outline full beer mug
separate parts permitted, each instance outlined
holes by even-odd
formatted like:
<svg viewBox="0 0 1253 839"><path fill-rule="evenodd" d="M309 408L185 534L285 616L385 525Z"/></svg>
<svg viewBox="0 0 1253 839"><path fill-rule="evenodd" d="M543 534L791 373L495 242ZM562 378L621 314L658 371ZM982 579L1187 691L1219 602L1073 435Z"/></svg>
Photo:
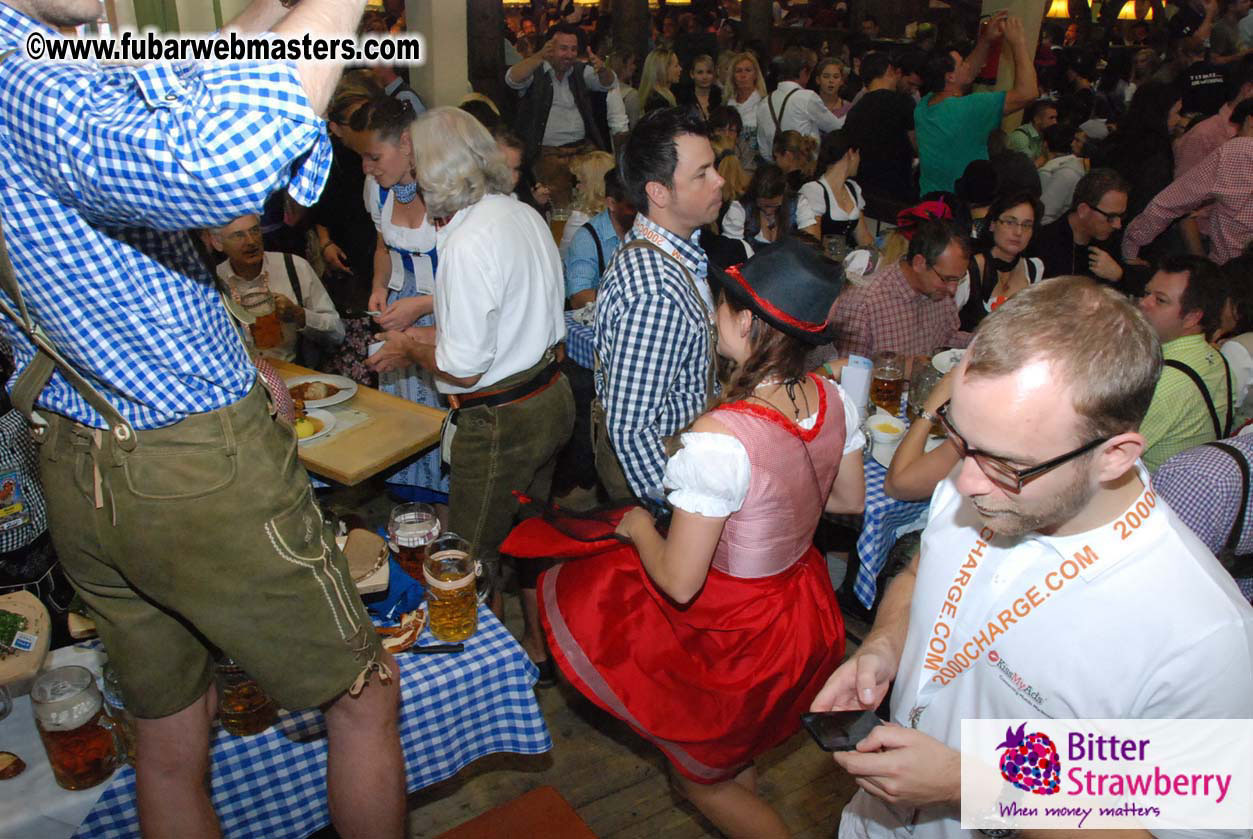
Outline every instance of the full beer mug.
<svg viewBox="0 0 1253 839"><path fill-rule="evenodd" d="M250 328L255 346L259 349L271 349L278 346L282 340L282 327L276 312L272 293L267 289L260 289L241 292L241 304L255 319Z"/></svg>
<svg viewBox="0 0 1253 839"><path fill-rule="evenodd" d="M427 546L423 569L424 582L427 588L427 601L431 632L437 639L448 642L461 641L473 635L477 627L477 610L476 577L482 573L480 564L471 557L469 543L455 533L449 532L437 538Z"/></svg>
<svg viewBox="0 0 1253 839"><path fill-rule="evenodd" d="M81 666L66 666L53 669L39 676L33 684L30 696L37 729L47 753L57 785L69 790L82 790L105 781L121 763L127 753L122 728L108 715L91 671Z"/></svg>

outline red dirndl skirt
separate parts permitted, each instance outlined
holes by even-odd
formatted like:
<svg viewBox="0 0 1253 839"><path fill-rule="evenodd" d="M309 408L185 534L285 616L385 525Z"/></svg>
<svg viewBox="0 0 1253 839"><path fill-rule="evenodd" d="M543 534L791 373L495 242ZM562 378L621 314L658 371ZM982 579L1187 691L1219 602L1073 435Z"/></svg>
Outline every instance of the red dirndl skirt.
<svg viewBox="0 0 1253 839"><path fill-rule="evenodd" d="M569 538L538 517L521 523L500 550L514 556L587 557L557 565L541 575L538 589L540 614L552 655L570 682L592 701L657 745L685 777L704 784L731 779L757 756L795 734L816 693L843 658L845 642L843 623L823 558L813 547L783 572L766 578L742 579L711 568L705 586L688 605L677 605L653 585L633 547L610 540L586 544Z"/></svg>

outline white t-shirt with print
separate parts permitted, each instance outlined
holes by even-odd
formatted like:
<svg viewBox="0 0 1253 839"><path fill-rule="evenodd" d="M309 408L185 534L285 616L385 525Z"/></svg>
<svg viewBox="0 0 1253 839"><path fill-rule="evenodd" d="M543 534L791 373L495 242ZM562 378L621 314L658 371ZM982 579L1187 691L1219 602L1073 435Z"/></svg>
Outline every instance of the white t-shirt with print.
<svg viewBox="0 0 1253 839"><path fill-rule="evenodd" d="M1033 534L1009 541L987 534L970 501L959 494L951 474L933 495L901 664L893 690L891 720L908 727L912 709L925 705L916 728L958 749L961 718L1253 718L1253 612L1224 568L1151 489L1147 469L1136 465L1144 490L1126 512L1112 523L1081 534L1055 538ZM925 808L919 812L912 832L904 827L915 817L912 807L892 807L860 790L844 811L839 830L840 839L895 836L899 839L950 839L976 835L960 828L959 808ZM973 661L944 687L934 681L936 658L927 661L933 634L946 637L942 668L962 650ZM957 578L973 564L953 616L942 609ZM1156 836L1247 836L1247 831L1161 831Z"/></svg>

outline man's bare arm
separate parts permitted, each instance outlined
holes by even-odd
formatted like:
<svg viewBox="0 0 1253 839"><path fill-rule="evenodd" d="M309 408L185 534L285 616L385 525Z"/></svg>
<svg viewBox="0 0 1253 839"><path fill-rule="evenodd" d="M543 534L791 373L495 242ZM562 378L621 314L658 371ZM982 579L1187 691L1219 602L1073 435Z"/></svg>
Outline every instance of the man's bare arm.
<svg viewBox="0 0 1253 839"><path fill-rule="evenodd" d="M340 37L354 33L364 9L365 0L303 0L272 27L272 31L281 35L301 35L309 33ZM314 111L320 115L324 112L342 71L342 65L332 62L296 61L296 66ZM273 3L277 0L257 0L261 3Z"/></svg>

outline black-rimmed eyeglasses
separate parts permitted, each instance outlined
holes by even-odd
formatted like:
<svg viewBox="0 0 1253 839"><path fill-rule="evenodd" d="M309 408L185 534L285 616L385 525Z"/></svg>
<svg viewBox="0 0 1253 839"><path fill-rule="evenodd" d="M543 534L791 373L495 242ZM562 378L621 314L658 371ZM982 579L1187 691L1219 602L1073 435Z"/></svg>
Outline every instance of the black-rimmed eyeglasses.
<svg viewBox="0 0 1253 839"><path fill-rule="evenodd" d="M1125 211L1116 213L1104 211L1098 207L1092 207L1093 210L1103 216L1111 224L1122 222L1126 213Z"/></svg>
<svg viewBox="0 0 1253 839"><path fill-rule="evenodd" d="M1016 469L1002 459L970 447L961 435L956 431L948 417L949 402L945 402L936 412L942 428L956 449L960 458L973 458L985 476L1005 490L1018 493L1025 483L1058 467L1092 450L1112 438L1106 437L1094 440L1071 451L1037 465L1023 469Z"/></svg>

